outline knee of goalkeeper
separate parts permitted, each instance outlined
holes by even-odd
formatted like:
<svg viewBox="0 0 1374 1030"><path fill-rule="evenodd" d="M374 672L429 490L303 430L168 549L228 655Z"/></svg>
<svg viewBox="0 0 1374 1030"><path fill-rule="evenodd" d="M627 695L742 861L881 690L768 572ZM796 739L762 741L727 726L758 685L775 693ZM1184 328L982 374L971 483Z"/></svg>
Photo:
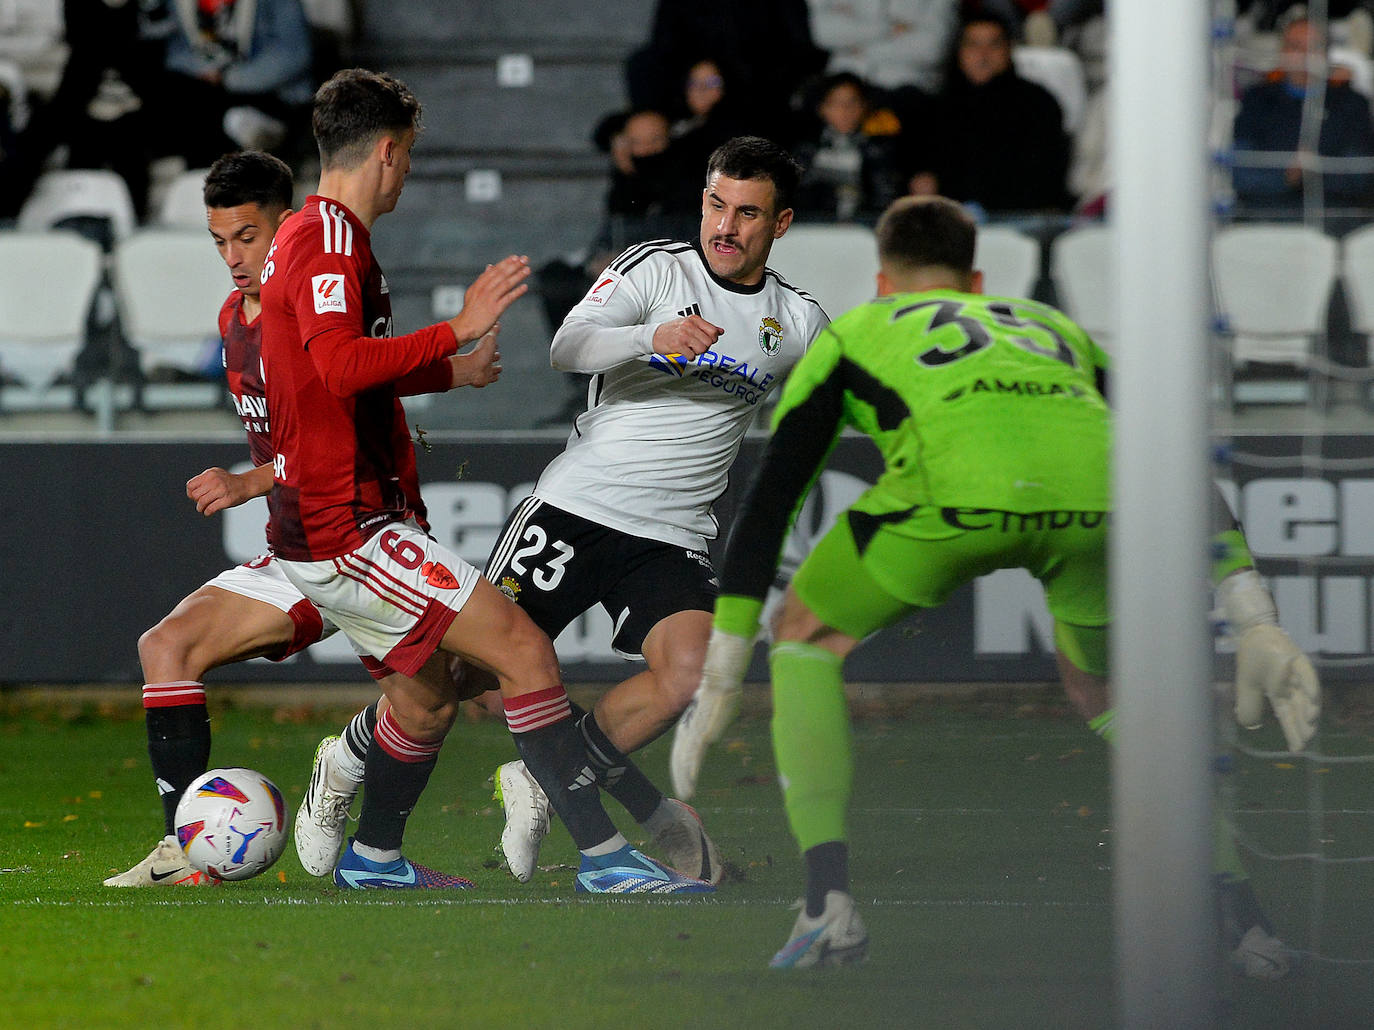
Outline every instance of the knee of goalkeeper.
<svg viewBox="0 0 1374 1030"><path fill-rule="evenodd" d="M1255 569L1245 568L1228 574L1217 586L1217 601L1236 649L1235 716L1240 725L1253 730L1261 725L1266 698L1281 726L1290 752L1299 752L1309 743L1316 731L1321 709L1320 687L1313 664L1278 624L1275 602Z"/></svg>

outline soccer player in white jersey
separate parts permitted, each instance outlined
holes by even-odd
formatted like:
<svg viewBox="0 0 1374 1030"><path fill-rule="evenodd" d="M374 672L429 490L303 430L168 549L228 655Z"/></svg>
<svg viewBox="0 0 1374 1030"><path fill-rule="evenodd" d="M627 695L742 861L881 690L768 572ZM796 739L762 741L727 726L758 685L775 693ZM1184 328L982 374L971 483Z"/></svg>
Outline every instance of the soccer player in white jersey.
<svg viewBox="0 0 1374 1030"><path fill-rule="evenodd" d="M689 876L718 883L724 871L720 855L689 806L663 795L626 756L671 728L695 690L709 633L717 583L707 548L719 530L711 506L723 493L742 438L763 404L829 321L817 302L765 266L773 243L788 230L799 168L785 150L759 137L739 137L721 145L708 161L699 238L696 242L653 241L631 247L612 262L556 332L550 351L555 369L591 374L587 410L576 418L565 449L542 473L532 495L515 507L489 559L484 575L526 610L551 639L591 606L601 603L615 623L612 647L626 659L643 659L647 667L604 693L592 711L576 715L587 753L587 774L619 801L653 838L649 851ZM550 803L520 761L501 766L496 779L508 819L501 842L512 872L521 882L530 879L550 817ZM326 840L325 853L342 837L342 825L310 819L311 811L331 810L308 795L297 823L298 850L303 827ZM347 750L366 734L348 732L339 746ZM334 763L327 747L316 765ZM341 755L342 763L356 766L356 756Z"/></svg>

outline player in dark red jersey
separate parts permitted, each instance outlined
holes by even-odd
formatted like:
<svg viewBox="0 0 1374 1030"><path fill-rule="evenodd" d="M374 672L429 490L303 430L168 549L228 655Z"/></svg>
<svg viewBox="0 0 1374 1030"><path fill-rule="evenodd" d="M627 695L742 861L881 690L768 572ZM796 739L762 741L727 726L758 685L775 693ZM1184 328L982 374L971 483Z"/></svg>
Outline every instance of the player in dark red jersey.
<svg viewBox="0 0 1374 1030"><path fill-rule="evenodd" d="M593 782L551 643L525 613L467 563L429 537L415 518L417 506L400 486L415 479L415 456L394 382L490 332L505 309L527 290L528 260L514 255L488 267L467 290L463 311L452 320L394 338L387 283L371 251L371 227L380 216L394 209L408 173L421 105L404 85L390 76L352 68L338 73L317 92L312 121L323 164L319 188L281 228L263 267L263 356L274 454L274 484L270 500L272 538L286 575L348 636L391 704L379 715L365 761L364 796L357 829L333 869L336 884L356 888L463 887L466 881L416 865L400 853L406 818L423 790L457 710L458 693L446 673L447 655L461 656L497 677L511 731L526 766L544 788L584 856L579 889L601 891L609 869L623 891L631 878L654 892L709 891L711 885L677 875L631 849L604 811Z"/></svg>
<svg viewBox="0 0 1374 1030"><path fill-rule="evenodd" d="M207 883L210 879L189 864L174 835L173 816L183 789L206 769L212 742L202 678L210 668L262 656L280 660L333 633L335 629L282 573L270 551L211 580L186 597L138 642L145 682L143 693L151 764L164 809L164 838L133 868L104 880L107 886L140 886ZM272 451L259 355L261 335L260 274L275 231L290 213L294 184L289 166L266 153L247 151L223 156L208 171L204 191L209 233L231 273L234 289L221 308L218 321L228 388L247 435L253 468L241 474L216 467L205 470L187 482L187 495L206 517L270 492ZM423 370L410 382L411 393L468 381L489 381L500 373L494 337L472 354ZM418 486L408 483L411 494L418 501Z"/></svg>

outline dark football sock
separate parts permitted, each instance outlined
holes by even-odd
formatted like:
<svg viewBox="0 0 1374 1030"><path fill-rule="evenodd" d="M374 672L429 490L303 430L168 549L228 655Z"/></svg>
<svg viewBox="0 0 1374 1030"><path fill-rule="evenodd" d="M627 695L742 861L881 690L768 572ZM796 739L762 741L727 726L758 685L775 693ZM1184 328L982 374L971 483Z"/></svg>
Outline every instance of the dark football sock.
<svg viewBox="0 0 1374 1030"><path fill-rule="evenodd" d="M525 766L542 788L580 850L598 847L619 834L601 804L596 771L590 766L585 746L572 718L571 707L563 687L559 686L503 700L508 725Z"/></svg>
<svg viewBox="0 0 1374 1030"><path fill-rule="evenodd" d="M813 918L820 915L824 909L826 893L832 890L849 893L848 858L847 844L838 840L815 845L804 853L807 874L806 913Z"/></svg>
<svg viewBox="0 0 1374 1030"><path fill-rule="evenodd" d="M389 710L377 720L373 745L368 748L365 763L363 800L355 839L364 845L384 851L401 850L406 821L422 793L435 767L442 740L420 741L403 732Z"/></svg>
<svg viewBox="0 0 1374 1030"><path fill-rule="evenodd" d="M594 712L586 712L576 721L585 746L589 763L608 793L623 805L636 822L643 823L653 814L663 799L663 795L630 759L616 748L599 726Z"/></svg>
<svg viewBox="0 0 1374 1030"><path fill-rule="evenodd" d="M163 810L165 835L175 834L175 810L183 793L193 780L207 770L211 745L211 732L203 684L195 681L179 681L146 685L142 688L149 756Z"/></svg>

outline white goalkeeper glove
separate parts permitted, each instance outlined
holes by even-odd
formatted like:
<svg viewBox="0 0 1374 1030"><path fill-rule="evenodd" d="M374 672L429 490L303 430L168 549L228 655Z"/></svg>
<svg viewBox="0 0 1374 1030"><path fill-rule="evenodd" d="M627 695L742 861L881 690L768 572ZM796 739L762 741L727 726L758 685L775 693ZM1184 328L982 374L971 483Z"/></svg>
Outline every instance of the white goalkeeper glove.
<svg viewBox="0 0 1374 1030"><path fill-rule="evenodd" d="M754 639L713 628L705 657L700 684L688 706L679 718L671 747L670 765L675 795L684 800L692 798L706 748L721 737L738 712L743 681L749 667L754 645Z"/></svg>
<svg viewBox="0 0 1374 1030"><path fill-rule="evenodd" d="M1301 752L1316 732L1321 707L1320 686L1313 664L1278 624L1273 599L1256 571L1249 569L1229 575L1217 588L1222 614L1229 625L1236 650L1235 715L1239 725L1255 730L1262 722L1266 697L1283 730L1290 752Z"/></svg>

